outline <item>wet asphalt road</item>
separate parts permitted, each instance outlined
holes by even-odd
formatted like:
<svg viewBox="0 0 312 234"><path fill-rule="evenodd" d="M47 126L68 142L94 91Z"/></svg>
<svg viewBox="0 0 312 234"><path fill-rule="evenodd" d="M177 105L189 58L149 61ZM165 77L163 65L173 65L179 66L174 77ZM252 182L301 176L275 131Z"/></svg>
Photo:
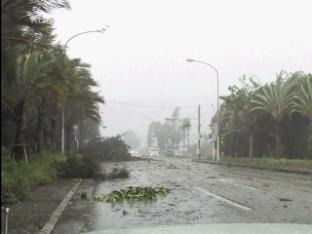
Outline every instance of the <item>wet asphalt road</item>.
<svg viewBox="0 0 312 234"><path fill-rule="evenodd" d="M138 227L159 225L219 223L295 223L312 224L312 175L300 175L234 167L230 168L221 166L192 162L188 159L168 158L159 158L154 161L138 161L119 163L119 166L127 167L130 171L130 178L101 182L85 181L60 219L53 233L58 234L67 234L106 229ZM93 202L81 200L79 194L84 191L98 195L125 187L126 186L164 186L172 190L166 197L161 197L156 201L145 203L139 202L131 204L125 203L112 205L108 203ZM114 163L104 164L106 172L110 170Z"/></svg>

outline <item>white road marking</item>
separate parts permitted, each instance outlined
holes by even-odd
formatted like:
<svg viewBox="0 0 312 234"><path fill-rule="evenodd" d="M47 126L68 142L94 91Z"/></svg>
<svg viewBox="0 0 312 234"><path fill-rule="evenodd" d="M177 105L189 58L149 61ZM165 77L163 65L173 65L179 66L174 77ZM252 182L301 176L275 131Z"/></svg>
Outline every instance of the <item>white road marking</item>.
<svg viewBox="0 0 312 234"><path fill-rule="evenodd" d="M207 190L197 187L195 187L193 188L209 196L226 203L239 208L243 210L249 211L253 210L252 209L248 207L232 201L225 198L216 194L212 193Z"/></svg>
<svg viewBox="0 0 312 234"><path fill-rule="evenodd" d="M222 178L219 180L225 183L229 183L234 185L240 187L256 191L258 191L258 189L256 188L244 185L233 182L233 180L229 179Z"/></svg>
<svg viewBox="0 0 312 234"><path fill-rule="evenodd" d="M81 180L79 180L68 193L64 198L62 201L51 216L47 223L46 223L40 231L39 234L50 234L53 230L56 224L66 207L71 198L75 192L78 188L81 182Z"/></svg>

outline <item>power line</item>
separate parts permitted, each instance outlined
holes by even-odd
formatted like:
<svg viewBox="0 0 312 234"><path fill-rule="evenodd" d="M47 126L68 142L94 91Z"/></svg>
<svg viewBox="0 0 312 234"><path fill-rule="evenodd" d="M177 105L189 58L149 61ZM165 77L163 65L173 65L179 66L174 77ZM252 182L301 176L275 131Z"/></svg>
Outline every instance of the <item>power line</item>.
<svg viewBox="0 0 312 234"><path fill-rule="evenodd" d="M119 105L132 106L138 107L151 108L157 108L170 109L174 109L178 107L181 108L190 108L195 109L198 107L194 106L169 106L153 105L148 105L140 104L130 103L114 101L106 101L106 103L110 103Z"/></svg>

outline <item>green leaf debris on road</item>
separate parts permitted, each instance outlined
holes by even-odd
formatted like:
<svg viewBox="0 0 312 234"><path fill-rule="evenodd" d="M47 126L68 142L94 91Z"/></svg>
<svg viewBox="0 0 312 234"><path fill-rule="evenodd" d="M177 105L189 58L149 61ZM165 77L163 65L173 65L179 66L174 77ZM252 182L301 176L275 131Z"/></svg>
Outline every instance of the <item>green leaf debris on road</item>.
<svg viewBox="0 0 312 234"><path fill-rule="evenodd" d="M98 196L89 196L85 193L81 194L81 198L100 202L108 202L112 203L121 202L125 200L128 201L151 201L157 198L157 196L161 195L165 195L169 193L170 191L171 190L162 186L158 187L135 187L129 186L124 189L116 190L113 191L108 194L106 194Z"/></svg>

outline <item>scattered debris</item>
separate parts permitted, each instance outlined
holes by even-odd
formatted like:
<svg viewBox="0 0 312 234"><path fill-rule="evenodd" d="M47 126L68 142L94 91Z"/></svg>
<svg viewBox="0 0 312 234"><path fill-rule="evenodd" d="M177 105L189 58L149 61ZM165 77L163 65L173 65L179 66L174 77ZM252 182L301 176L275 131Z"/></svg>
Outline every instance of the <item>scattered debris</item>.
<svg viewBox="0 0 312 234"><path fill-rule="evenodd" d="M170 192L170 189L160 186L162 187L135 187L129 186L124 189L116 190L115 190L108 194L106 194L99 196L89 196L86 194L81 195L82 199L86 199L101 202L108 202L112 203L121 202L125 200L128 201L150 201L156 199L158 195L165 195Z"/></svg>
<svg viewBox="0 0 312 234"><path fill-rule="evenodd" d="M277 198L281 201L286 201L284 202L290 201L294 201L292 199L286 198Z"/></svg>
<svg viewBox="0 0 312 234"><path fill-rule="evenodd" d="M82 200L83 198L83 200L87 199L87 195L89 195L85 192L84 192L80 194Z"/></svg>
<svg viewBox="0 0 312 234"><path fill-rule="evenodd" d="M171 164L170 164L166 167L169 169L178 169L175 165Z"/></svg>

